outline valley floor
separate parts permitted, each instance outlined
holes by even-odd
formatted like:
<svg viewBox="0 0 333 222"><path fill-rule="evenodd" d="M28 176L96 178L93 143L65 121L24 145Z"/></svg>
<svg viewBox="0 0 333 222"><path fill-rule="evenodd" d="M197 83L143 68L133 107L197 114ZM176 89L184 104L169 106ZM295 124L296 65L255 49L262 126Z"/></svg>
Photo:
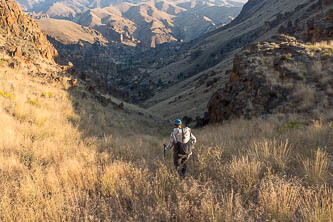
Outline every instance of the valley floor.
<svg viewBox="0 0 333 222"><path fill-rule="evenodd" d="M0 197L0 221L220 221L333 221L333 112L319 115L316 120L296 115L276 115L266 119L236 120L221 125L192 130L199 140L193 156L189 163L188 176L183 180L178 177L172 164L172 155L170 151L163 160L162 144L167 142L172 126L156 120L145 113L139 114L132 110L123 110L110 105L104 106L78 89L67 88L66 84L50 84L17 71L10 70L3 68L0 73L0 189L3 193Z"/></svg>

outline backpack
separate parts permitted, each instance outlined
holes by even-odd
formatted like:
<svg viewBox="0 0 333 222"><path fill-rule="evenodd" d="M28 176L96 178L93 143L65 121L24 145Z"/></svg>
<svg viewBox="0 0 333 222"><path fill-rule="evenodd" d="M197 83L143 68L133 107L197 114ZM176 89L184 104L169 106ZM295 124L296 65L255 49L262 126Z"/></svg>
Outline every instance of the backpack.
<svg viewBox="0 0 333 222"><path fill-rule="evenodd" d="M182 142L177 142L177 145L179 154L184 155L190 155L192 153L193 145L191 142L191 138L187 143L184 143L185 137L184 132L184 128L182 128Z"/></svg>

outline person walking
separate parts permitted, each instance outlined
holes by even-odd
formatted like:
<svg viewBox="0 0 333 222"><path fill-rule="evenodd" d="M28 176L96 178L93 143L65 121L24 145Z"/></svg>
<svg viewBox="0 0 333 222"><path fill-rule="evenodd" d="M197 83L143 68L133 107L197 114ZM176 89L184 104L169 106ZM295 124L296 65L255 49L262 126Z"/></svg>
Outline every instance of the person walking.
<svg viewBox="0 0 333 222"><path fill-rule="evenodd" d="M184 177L187 169L187 161L190 157L192 155L192 151L196 142L196 138L192 133L190 128L188 127L183 128L182 122L179 118L174 121L174 128L171 134L169 143L168 145L164 145L164 150L167 151L173 147L174 151L174 155L173 156L174 160L174 164L178 173L181 177Z"/></svg>

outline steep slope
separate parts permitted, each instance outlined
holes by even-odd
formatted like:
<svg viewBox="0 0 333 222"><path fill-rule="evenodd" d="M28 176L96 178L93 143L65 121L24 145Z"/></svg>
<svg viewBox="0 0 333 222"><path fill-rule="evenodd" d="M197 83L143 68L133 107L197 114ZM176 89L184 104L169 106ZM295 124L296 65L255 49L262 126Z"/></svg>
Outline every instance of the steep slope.
<svg viewBox="0 0 333 222"><path fill-rule="evenodd" d="M47 39L45 34L41 32L37 23L21 11L14 0L2 0L0 7L0 111L0 122L6 129L0 132L0 159L5 158L3 155L10 146L8 156L13 157L13 161L17 161L15 154L23 155L27 152L34 155L33 159L19 159L19 168L24 171L34 167L31 161L45 161L46 170L55 165L48 165L50 159L61 157L59 163L66 159L72 157L67 151L78 154L75 149L81 147L81 137L103 137L105 133L117 135L138 133L143 131L137 126L144 126L147 134L152 133L155 127L165 123L158 117L137 106L126 103L107 94L102 93L98 86L94 85L88 80L84 81L77 79L75 67L71 64L61 66L54 62L53 57L57 56L57 52ZM0 184L1 188L11 189L10 185L6 187L3 180ZM2 160L0 166L1 171L7 166ZM67 150L59 156L55 157L53 154ZM0 199L1 206L5 203L2 195ZM3 219L3 213L1 209L0 218ZM88 153L93 154L95 150L87 151ZM36 205L36 210L41 205ZM12 145L16 148L11 149Z"/></svg>
<svg viewBox="0 0 333 222"><path fill-rule="evenodd" d="M38 83L43 85L48 83L64 87L65 89L72 88L71 93L76 93L79 97L83 94L87 97L93 98L104 106L108 106L115 107L120 113L126 111L133 112L140 116L147 112L141 109L123 102L108 95L104 95L98 90L98 86L92 84L88 81L78 81L76 76L77 72L76 68L70 63L64 66L57 65L53 60L59 55L52 44L47 40L46 36L41 30L36 22L28 16L23 13L14 0L1 0L0 11L0 30L1 36L0 40L1 54L1 67L5 73L10 73L17 71L22 76L26 75L30 77L36 77ZM87 27L82 31L87 31L92 32ZM117 105L122 104L120 109ZM94 32L92 34L99 34Z"/></svg>

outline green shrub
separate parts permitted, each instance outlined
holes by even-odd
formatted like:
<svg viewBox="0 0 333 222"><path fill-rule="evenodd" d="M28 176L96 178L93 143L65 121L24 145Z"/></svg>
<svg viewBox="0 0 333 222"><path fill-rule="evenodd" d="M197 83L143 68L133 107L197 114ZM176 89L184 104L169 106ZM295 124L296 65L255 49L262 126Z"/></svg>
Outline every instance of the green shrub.
<svg viewBox="0 0 333 222"><path fill-rule="evenodd" d="M79 124L80 118L79 116L69 115L68 117L67 115L67 119L73 126L77 126Z"/></svg>
<svg viewBox="0 0 333 222"><path fill-rule="evenodd" d="M315 51L319 51L322 49L320 47L313 45L309 45L308 48Z"/></svg>
<svg viewBox="0 0 333 222"><path fill-rule="evenodd" d="M301 128L305 127L305 125L299 122L295 121L288 123L284 125L283 129L290 129Z"/></svg>
<svg viewBox="0 0 333 222"><path fill-rule="evenodd" d="M333 49L329 48L328 48L324 50L323 55L324 56L333 56Z"/></svg>
<svg viewBox="0 0 333 222"><path fill-rule="evenodd" d="M26 149L23 149L20 153L20 162L24 164L28 169L31 169L34 158L34 155L32 151L25 148Z"/></svg>
<svg viewBox="0 0 333 222"><path fill-rule="evenodd" d="M3 91L0 90L0 95L6 98L8 98L12 100L16 99L15 98L15 96L11 93Z"/></svg>
<svg viewBox="0 0 333 222"><path fill-rule="evenodd" d="M51 98L53 96L52 92L42 92L41 96L43 97L47 97Z"/></svg>
<svg viewBox="0 0 333 222"><path fill-rule="evenodd" d="M0 65L1 63L5 63L9 60L2 58L0 60Z"/></svg>
<svg viewBox="0 0 333 222"><path fill-rule="evenodd" d="M39 118L41 119L37 119L35 122L37 125L41 127L42 126L46 123L47 119L48 118Z"/></svg>
<svg viewBox="0 0 333 222"><path fill-rule="evenodd" d="M39 107L40 107L40 105L38 101L36 100L30 99L29 98L27 102L31 104L32 105Z"/></svg>
<svg viewBox="0 0 333 222"><path fill-rule="evenodd" d="M285 56L287 60L291 60L292 59L292 55L293 54L289 53Z"/></svg>

